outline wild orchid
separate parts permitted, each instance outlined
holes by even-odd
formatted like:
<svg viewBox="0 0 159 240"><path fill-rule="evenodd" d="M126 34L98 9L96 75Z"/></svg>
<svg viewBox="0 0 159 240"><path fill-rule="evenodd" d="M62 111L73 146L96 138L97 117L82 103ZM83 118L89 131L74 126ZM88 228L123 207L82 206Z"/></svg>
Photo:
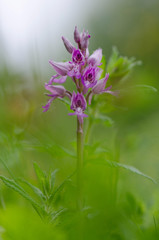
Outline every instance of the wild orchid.
<svg viewBox="0 0 159 240"><path fill-rule="evenodd" d="M77 115L77 190L78 188L77 206L80 211L82 208L82 178L83 156L83 126L84 118L89 116L85 113L87 106L91 104L92 97L97 94L108 93L116 96L116 93L110 90L112 86L105 88L109 75L110 74L106 73L105 77L101 79L102 69L100 68L102 59L102 48L95 50L90 56L88 48L90 36L88 32L84 31L81 34L75 26L74 35L74 39L77 44L75 48L69 40L62 36L63 43L66 49L72 56L71 61L63 62L55 62L51 60L49 62L53 68L55 70L56 74L52 76L48 83L45 84L45 89L51 93L46 95L50 98L47 103L44 107L44 112L48 111L50 107L52 102L57 98L62 98L66 97L71 100L70 105L70 109L74 111L67 115ZM67 90L61 85L55 85L55 83L62 84L66 81L67 77L71 78L76 87L76 91L71 92Z"/></svg>
<svg viewBox="0 0 159 240"><path fill-rule="evenodd" d="M99 66L101 65L102 55L102 49L98 49L94 51L92 55L89 56L88 48L90 35L86 32L79 33L77 27L75 27L74 35L74 39L77 44L77 49L73 46L71 42L64 37L62 37L65 46L67 51L72 55L72 61L64 62L55 62L50 60L49 62L57 74L52 76L52 77L48 83L49 84L45 84L45 89L51 92L53 94L46 94L52 99L49 99L47 104L43 107L45 113L49 109L52 101L57 98L61 98L65 97L72 99L70 108L76 112L68 115L75 115L80 116L79 115L73 106L74 102L76 98L80 98L84 103L81 112L82 110L80 125L83 123L83 118L87 115L83 113L86 109L87 103L85 102L91 103L91 99L94 94L109 93L115 96L115 92L110 91L112 85L105 89L105 86L109 76L109 74L105 74L105 78L101 79L102 70ZM76 86L77 94L71 92L67 90L63 87L59 85L54 85L54 83L58 83L62 84L66 81L67 77L71 77Z"/></svg>

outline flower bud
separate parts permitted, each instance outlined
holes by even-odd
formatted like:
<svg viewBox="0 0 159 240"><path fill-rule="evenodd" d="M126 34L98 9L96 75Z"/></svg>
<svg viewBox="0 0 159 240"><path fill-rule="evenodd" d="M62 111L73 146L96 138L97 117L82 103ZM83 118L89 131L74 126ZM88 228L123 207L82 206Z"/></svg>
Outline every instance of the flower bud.
<svg viewBox="0 0 159 240"><path fill-rule="evenodd" d="M87 30L87 32L83 31L83 34L82 32L80 41L81 49L87 49L89 44L89 38L91 37L88 32Z"/></svg>
<svg viewBox="0 0 159 240"><path fill-rule="evenodd" d="M73 51L75 47L71 44L71 42L64 37L62 35L62 39L65 46L68 52L72 54Z"/></svg>
<svg viewBox="0 0 159 240"><path fill-rule="evenodd" d="M74 39L76 43L79 43L80 41L80 34L77 28L77 27L76 25L74 32Z"/></svg>

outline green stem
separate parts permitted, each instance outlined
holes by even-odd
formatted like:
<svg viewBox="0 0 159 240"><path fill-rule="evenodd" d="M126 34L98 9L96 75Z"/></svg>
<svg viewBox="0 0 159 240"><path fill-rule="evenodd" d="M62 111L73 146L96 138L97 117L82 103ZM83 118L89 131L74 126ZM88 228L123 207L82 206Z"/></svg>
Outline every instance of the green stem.
<svg viewBox="0 0 159 240"><path fill-rule="evenodd" d="M80 124L80 123L77 117L77 208L80 212L82 210L83 206L83 175L83 124Z"/></svg>

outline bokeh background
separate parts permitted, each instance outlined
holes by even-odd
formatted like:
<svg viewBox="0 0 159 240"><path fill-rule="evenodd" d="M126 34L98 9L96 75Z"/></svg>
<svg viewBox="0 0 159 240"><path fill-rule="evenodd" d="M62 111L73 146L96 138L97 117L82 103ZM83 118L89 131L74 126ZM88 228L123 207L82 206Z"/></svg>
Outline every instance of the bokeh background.
<svg viewBox="0 0 159 240"><path fill-rule="evenodd" d="M108 116L112 117L114 124L110 126L97 124L93 127L90 141L92 145L97 141L101 140L103 145L113 151L114 139L117 134L120 145L120 162L134 166L155 179L159 179L159 94L146 88L129 90L137 84L151 85L159 90L159 0L83 0L79 1L71 0L0 0L0 157L17 177L24 177L36 184L36 179L33 168L33 162L37 161L43 169L47 171L51 168L58 168L58 183L67 176L75 169L75 159L63 152L58 153L58 148L60 146L71 151L75 143L76 135L76 123L75 118L68 116L68 109L61 102L55 101L50 111L42 114L42 107L46 102L44 83L48 81L54 72L47 60L60 61L70 59L62 43L61 36L65 36L73 42L73 28L77 25L80 30L87 28L91 36L89 48L91 52L99 47L103 48L103 53L108 61L112 51L112 46L116 46L122 56L134 57L142 61L142 65L135 68L119 88L127 93L122 95L116 100L113 112L108 108ZM27 201L1 184L0 231L2 235L0 239L67 239L63 231L43 224ZM144 221L140 224L147 228L143 239L156 239L154 233L159 224L159 186L146 179L122 169L119 173L118 192L118 200L127 206L129 202L135 201L141 203ZM95 205L104 190L96 190L102 186L101 182L111 173L111 168L97 170L90 168L88 180L95 185L95 193L89 195L94 199L91 203ZM116 236L108 239L134 239L134 226L120 226L124 237ZM8 177L8 173L1 162L0 167L0 174ZM113 223L117 225L118 215L114 215ZM65 83L70 88L70 82ZM97 184L92 179L98 179ZM103 234L100 239L106 239ZM94 191L92 187L88 185L90 189ZM95 239L92 234L91 239Z"/></svg>

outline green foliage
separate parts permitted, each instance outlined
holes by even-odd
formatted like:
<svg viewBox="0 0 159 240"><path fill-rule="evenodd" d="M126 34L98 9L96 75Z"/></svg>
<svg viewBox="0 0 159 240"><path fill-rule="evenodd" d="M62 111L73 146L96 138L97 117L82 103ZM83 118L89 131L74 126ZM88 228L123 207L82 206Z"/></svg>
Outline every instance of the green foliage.
<svg viewBox="0 0 159 240"><path fill-rule="evenodd" d="M126 170L130 172L141 176L150 180L154 183L156 183L156 182L153 178L142 172L138 169L136 167L125 164L115 161L114 162L114 158L110 150L111 149L105 149L100 146L101 144L99 143L97 143L91 146L89 145L86 145L85 150L85 163L97 164L106 165L112 168L121 168ZM111 160L108 160L109 159Z"/></svg>
<svg viewBox="0 0 159 240"><path fill-rule="evenodd" d="M68 110L70 110L70 101L66 100L68 99L63 98L59 98L59 100L65 104Z"/></svg>
<svg viewBox="0 0 159 240"><path fill-rule="evenodd" d="M139 85L135 85L127 88L126 90L127 92L130 91L134 91L141 92L139 91L143 92L150 93L148 92L153 93L155 93L159 91L154 87L149 85L141 84L137 84Z"/></svg>
<svg viewBox="0 0 159 240"><path fill-rule="evenodd" d="M110 74L110 77L112 80L117 79L119 80L127 75L135 66L140 65L141 65L141 61L136 61L134 57L131 58L125 57L120 56L118 51L116 47L113 47L112 53L108 62L106 71Z"/></svg>
<svg viewBox="0 0 159 240"><path fill-rule="evenodd" d="M23 179L18 179L18 181L24 184L25 184L32 189L35 194L36 195L42 200L46 200L46 196L43 194L41 190L27 181Z"/></svg>
<svg viewBox="0 0 159 240"><path fill-rule="evenodd" d="M16 128L12 128L10 131L10 133L5 133L3 129L3 131L1 131L0 138L0 143L1 159L3 156L3 159L7 162L8 166L9 166L13 165L19 161L21 149L22 149L21 139L23 134L23 130L22 130L18 132L18 129ZM12 159L12 161L9 161L9 159Z"/></svg>
<svg viewBox="0 0 159 240"><path fill-rule="evenodd" d="M53 201L58 193L62 190L66 182L70 179L71 175L60 184L59 186L55 187L55 179L57 171L57 169L53 171L50 171L48 175L41 169L37 163L34 163L34 167L36 174L38 180L40 185L40 189L27 181L23 179L9 179L3 176L0 176L0 178L6 186L13 190L17 192L23 197L30 202L36 211L43 220L49 222L53 222L67 209L61 208L57 210L56 210L54 205L52 205ZM29 187L35 195L38 200L37 202L19 183L23 184L25 186Z"/></svg>
<svg viewBox="0 0 159 240"><path fill-rule="evenodd" d="M111 117L109 117L106 115L97 113L94 117L93 121L95 122L93 123L99 123L103 124L107 126L112 126L114 122Z"/></svg>
<svg viewBox="0 0 159 240"><path fill-rule="evenodd" d="M39 205L36 201L34 201L30 195L17 183L13 180L7 178L3 176L0 176L0 178L6 186L17 192L31 203L34 208L40 216L41 218L42 214L44 214L45 213L44 208Z"/></svg>
<svg viewBox="0 0 159 240"><path fill-rule="evenodd" d="M126 195L125 203L123 207L126 214L127 215L130 217L135 224L141 224L143 222L144 210L145 210L144 207L143 203L137 200L137 199L132 193L128 192Z"/></svg>
<svg viewBox="0 0 159 240"><path fill-rule="evenodd" d="M45 185L46 173L44 172L43 171L39 166L38 164L34 162L34 169L38 180L41 188L43 191L44 193L45 191Z"/></svg>
<svg viewBox="0 0 159 240"><path fill-rule="evenodd" d="M76 157L76 154L72 151L66 148L56 144L49 144L44 142L40 143L39 142L34 144L26 143L25 142L25 146L30 149L36 150L40 152L45 152L51 155L51 156L56 158L56 157L60 158L68 156L74 158Z"/></svg>
<svg viewBox="0 0 159 240"><path fill-rule="evenodd" d="M105 163L106 164L111 167L116 168L122 168L127 170L131 172L146 178L150 180L154 183L156 183L156 181L151 177L145 174L133 166L132 166L125 164L119 163L114 161L106 160Z"/></svg>
<svg viewBox="0 0 159 240"><path fill-rule="evenodd" d="M2 236L1 240L29 240L27 239L36 240L44 240L42 239L49 240L55 239L62 240L66 240L65 234L62 231L52 224L44 224L38 216L38 215L34 214L34 211L28 209L27 206L18 206L13 204L9 204L11 205L8 205L5 211L3 211L3 214L0 214L0 222L3 226L3 229L1 226L0 231L0 237L2 234Z"/></svg>

